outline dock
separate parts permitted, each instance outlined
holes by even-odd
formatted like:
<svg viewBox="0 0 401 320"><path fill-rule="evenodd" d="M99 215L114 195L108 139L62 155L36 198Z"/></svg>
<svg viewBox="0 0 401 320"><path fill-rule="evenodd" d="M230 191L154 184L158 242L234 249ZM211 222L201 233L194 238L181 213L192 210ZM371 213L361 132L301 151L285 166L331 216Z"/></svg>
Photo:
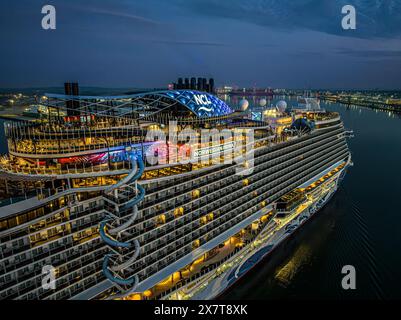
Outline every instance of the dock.
<svg viewBox="0 0 401 320"><path fill-rule="evenodd" d="M12 121L30 121L35 119L34 117L30 117L23 114L24 110L25 110L26 106L15 106L6 108L0 110L0 119Z"/></svg>
<svg viewBox="0 0 401 320"><path fill-rule="evenodd" d="M353 105L355 106L366 107L372 109L380 110L384 111L388 111L396 113L401 113L401 105L397 104L389 104L383 101L374 100L370 99L353 99L350 97L346 97L336 98L328 97L321 95L320 99L349 106Z"/></svg>

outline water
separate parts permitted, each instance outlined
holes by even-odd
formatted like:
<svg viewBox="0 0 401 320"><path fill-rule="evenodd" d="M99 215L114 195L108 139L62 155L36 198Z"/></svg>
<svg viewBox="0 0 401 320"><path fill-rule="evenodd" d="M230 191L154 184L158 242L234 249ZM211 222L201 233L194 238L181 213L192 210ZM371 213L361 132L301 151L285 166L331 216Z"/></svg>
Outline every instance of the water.
<svg viewBox="0 0 401 320"><path fill-rule="evenodd" d="M355 136L349 142L353 158L354 166L349 169L346 177L337 193L320 213L299 231L296 236L282 246L275 256L269 258L222 297L229 299L370 299L401 298L401 271L401 199L400 195L401 185L401 118L384 112L358 108L349 108L335 104L326 105L322 102L322 107L340 113L347 129L353 129ZM353 265L356 269L356 290L343 290L341 286L342 270L343 265Z"/></svg>
<svg viewBox="0 0 401 320"><path fill-rule="evenodd" d="M401 281L401 202L401 119L388 113L359 108L351 109L335 104L321 105L328 110L340 112L347 129L353 129L355 136L349 143L355 165L351 167L339 191L319 214L305 226L271 258L260 265L250 273L227 294L222 298L235 299L284 299L293 298L306 299L401 298L401 289L398 285ZM357 289L353 291L346 291L341 288L342 267L349 264L356 268ZM0 153L6 152L4 133L0 130Z"/></svg>

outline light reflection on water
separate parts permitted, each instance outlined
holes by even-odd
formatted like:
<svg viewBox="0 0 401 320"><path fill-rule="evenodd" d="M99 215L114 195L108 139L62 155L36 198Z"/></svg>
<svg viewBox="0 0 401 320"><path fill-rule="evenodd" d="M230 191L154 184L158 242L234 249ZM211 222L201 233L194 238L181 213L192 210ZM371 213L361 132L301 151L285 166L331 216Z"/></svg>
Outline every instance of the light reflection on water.
<svg viewBox="0 0 401 320"><path fill-rule="evenodd" d="M288 287L292 280L303 267L311 263L312 251L311 247L305 243L299 246L289 260L276 269L274 277L275 281L284 288Z"/></svg>

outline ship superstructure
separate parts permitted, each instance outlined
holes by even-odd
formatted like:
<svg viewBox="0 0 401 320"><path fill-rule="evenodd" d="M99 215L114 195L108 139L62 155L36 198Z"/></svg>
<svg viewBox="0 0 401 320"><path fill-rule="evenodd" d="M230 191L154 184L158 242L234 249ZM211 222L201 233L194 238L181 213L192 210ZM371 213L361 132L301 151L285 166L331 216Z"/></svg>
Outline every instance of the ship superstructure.
<svg viewBox="0 0 401 320"><path fill-rule="evenodd" d="M245 111L236 111L212 94L192 90L168 90L117 96L94 96L46 94L47 117L32 122L6 123L5 128L9 154L0 160L0 190L2 199L0 205L0 299L209 299L215 297L232 284L324 205L335 191L351 160L346 141L346 132L338 114L321 110L297 110L289 113L281 112L269 121L252 120ZM54 278L53 287L43 286L44 270L50 270ZM202 139L205 133L211 138Z"/></svg>

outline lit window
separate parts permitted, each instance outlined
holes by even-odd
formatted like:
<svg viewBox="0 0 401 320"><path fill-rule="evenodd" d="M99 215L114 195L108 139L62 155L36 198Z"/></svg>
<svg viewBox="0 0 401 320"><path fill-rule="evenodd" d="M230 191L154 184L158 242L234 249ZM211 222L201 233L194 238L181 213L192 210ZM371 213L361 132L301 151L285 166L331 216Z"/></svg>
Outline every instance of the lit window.
<svg viewBox="0 0 401 320"><path fill-rule="evenodd" d="M195 198L193 199L198 198L199 198L200 194L200 190L194 190L192 193L192 198Z"/></svg>
<svg viewBox="0 0 401 320"><path fill-rule="evenodd" d="M183 207L179 207L179 208L174 209L174 215L176 218L182 216L184 212L184 208Z"/></svg>
<svg viewBox="0 0 401 320"><path fill-rule="evenodd" d="M152 292L150 290L146 290L146 292L145 290L143 294L144 296L145 297L151 297L152 296Z"/></svg>
<svg viewBox="0 0 401 320"><path fill-rule="evenodd" d="M207 223L208 221L207 217L205 216L201 218L200 217L200 221L201 225L203 225Z"/></svg>
<svg viewBox="0 0 401 320"><path fill-rule="evenodd" d="M157 220L157 224L165 224L166 222L166 217L163 213L162 215L158 216Z"/></svg>
<svg viewBox="0 0 401 320"><path fill-rule="evenodd" d="M200 245L200 240L198 239L194 241L192 245L194 249L199 247Z"/></svg>

